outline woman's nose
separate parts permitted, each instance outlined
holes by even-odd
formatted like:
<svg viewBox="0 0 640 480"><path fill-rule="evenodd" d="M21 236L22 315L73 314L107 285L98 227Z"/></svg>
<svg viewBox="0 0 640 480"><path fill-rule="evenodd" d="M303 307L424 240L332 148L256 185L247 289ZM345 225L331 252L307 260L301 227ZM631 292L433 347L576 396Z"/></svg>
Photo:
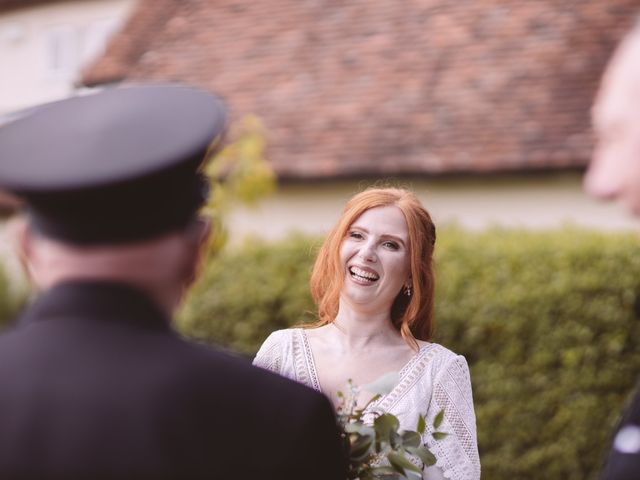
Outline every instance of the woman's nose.
<svg viewBox="0 0 640 480"><path fill-rule="evenodd" d="M362 259L369 262L375 262L377 258L375 250L375 246L372 242L368 242L363 245L359 253Z"/></svg>

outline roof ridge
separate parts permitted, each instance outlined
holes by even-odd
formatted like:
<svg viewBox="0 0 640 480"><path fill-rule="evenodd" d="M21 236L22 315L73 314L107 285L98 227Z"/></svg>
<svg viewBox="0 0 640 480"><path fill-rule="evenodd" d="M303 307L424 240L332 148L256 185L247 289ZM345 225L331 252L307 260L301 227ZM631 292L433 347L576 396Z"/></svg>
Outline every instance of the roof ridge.
<svg viewBox="0 0 640 480"><path fill-rule="evenodd" d="M81 85L90 87L100 84L117 82L123 80L129 71L149 49L153 36L161 30L174 15L182 0L141 0L134 8L118 34L114 35L113 40L108 43L104 54L84 68L79 82ZM99 76L92 72L100 72ZM135 37L135 41L130 40Z"/></svg>

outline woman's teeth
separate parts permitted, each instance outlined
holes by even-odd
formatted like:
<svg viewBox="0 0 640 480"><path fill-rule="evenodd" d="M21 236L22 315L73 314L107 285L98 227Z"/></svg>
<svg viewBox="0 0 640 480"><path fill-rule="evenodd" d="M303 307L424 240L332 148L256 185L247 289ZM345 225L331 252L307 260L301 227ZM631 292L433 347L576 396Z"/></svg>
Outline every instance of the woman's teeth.
<svg viewBox="0 0 640 480"><path fill-rule="evenodd" d="M349 269L352 276L358 279L370 282L374 282L378 280L379 276L377 274L363 270L363 269L354 266Z"/></svg>

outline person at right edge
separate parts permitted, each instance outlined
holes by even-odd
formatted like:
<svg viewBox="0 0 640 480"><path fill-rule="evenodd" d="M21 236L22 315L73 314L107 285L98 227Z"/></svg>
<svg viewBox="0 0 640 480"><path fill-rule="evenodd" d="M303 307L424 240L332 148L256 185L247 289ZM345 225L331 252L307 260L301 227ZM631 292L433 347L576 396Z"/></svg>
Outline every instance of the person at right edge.
<svg viewBox="0 0 640 480"><path fill-rule="evenodd" d="M24 201L26 224L16 231L17 245L38 295L15 326L0 334L0 479L131 479L344 480L346 470L336 421L328 400L323 395L251 365L216 348L192 343L180 337L171 327L171 319L185 291L197 275L200 253L209 232L208 221L197 214L209 189L200 168L212 141L222 134L225 116L221 103L208 92L177 85L142 85L119 87L42 106L0 128L0 187Z"/></svg>
<svg viewBox="0 0 640 480"><path fill-rule="evenodd" d="M592 112L596 141L596 146L591 163L584 179L585 191L598 198L620 200L635 216L640 216L640 24L636 23L634 27L624 39L616 51L605 72ZM635 393L613 437L613 441L602 475L602 480L636 480L640 478L640 391L636 388Z"/></svg>

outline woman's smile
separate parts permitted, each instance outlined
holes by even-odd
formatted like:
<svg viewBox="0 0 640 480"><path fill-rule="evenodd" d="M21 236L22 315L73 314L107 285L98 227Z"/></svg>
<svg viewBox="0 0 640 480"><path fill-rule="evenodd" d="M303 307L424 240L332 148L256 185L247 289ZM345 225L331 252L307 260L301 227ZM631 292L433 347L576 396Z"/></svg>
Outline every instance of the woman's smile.
<svg viewBox="0 0 640 480"><path fill-rule="evenodd" d="M348 270L350 274L352 279L357 283L363 285L372 285L379 280L380 276L373 270L368 267L355 266L350 266Z"/></svg>

